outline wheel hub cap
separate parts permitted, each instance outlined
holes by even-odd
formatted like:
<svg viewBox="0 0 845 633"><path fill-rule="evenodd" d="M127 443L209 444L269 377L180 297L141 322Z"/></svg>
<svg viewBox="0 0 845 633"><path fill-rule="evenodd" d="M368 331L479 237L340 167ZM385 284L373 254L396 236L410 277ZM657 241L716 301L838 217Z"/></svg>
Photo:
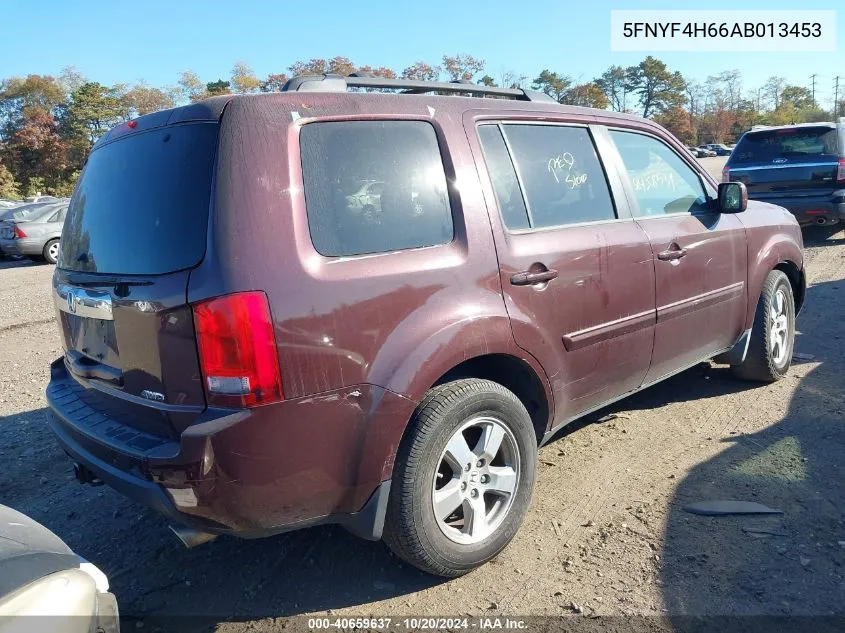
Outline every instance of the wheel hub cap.
<svg viewBox="0 0 845 633"><path fill-rule="evenodd" d="M520 457L516 441L510 430L499 419L486 416L471 419L463 424L451 437L441 455L432 488L432 504L438 527L452 541L463 544L472 544L484 540L500 526L511 508L520 477Z"/></svg>
<svg viewBox="0 0 845 633"><path fill-rule="evenodd" d="M788 316L786 303L787 299L783 290L779 289L775 294L772 299L769 310L770 321L769 340L769 346L772 357L775 362L780 366L786 359L790 337Z"/></svg>

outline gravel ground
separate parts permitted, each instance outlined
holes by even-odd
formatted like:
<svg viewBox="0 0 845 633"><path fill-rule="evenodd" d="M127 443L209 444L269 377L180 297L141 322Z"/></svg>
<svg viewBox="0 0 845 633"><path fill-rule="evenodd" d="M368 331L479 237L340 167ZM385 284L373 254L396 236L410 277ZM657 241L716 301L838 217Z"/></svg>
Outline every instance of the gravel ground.
<svg viewBox="0 0 845 633"><path fill-rule="evenodd" d="M258 541L223 538L193 550L183 549L162 518L105 487L83 487L74 481L69 462L46 429L44 392L49 362L61 354L49 294L50 266L7 262L0 264L0 437L0 500L45 524L108 574L123 614L140 618L135 626L176 630L265 631L277 629L286 617L300 614L375 615L641 615L845 615L845 490L841 484L845 443L845 399L841 390L845 362L845 296L845 233L827 229L805 233L810 286L806 307L799 318L796 351L809 357L795 364L786 379L765 387L735 381L726 367L705 363L590 417L541 450L539 475L531 509L516 540L495 560L477 572L449 582L431 578L397 561L382 544L360 541L338 528L318 528ZM725 498L758 501L785 511L780 516L715 518L695 516L681 511L688 502ZM154 621L159 615L208 615L210 621L182 620ZM707 167L718 174L722 162L709 158Z"/></svg>

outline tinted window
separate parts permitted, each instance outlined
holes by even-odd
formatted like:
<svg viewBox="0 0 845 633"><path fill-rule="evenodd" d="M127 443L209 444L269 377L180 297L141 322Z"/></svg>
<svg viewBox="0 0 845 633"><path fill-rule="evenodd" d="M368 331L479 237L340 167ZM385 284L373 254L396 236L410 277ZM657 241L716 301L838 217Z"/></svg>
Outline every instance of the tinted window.
<svg viewBox="0 0 845 633"><path fill-rule="evenodd" d="M479 128L479 136L483 147L486 164L488 169L499 209L506 226L511 229L525 229L530 227L528 215L513 165L508 150L498 126L492 125L484 125Z"/></svg>
<svg viewBox="0 0 845 633"><path fill-rule="evenodd" d="M504 125L505 134L523 185L527 202L531 227L538 228L592 221L608 220L616 217L606 178L588 130L584 128L546 125Z"/></svg>
<svg viewBox="0 0 845 633"><path fill-rule="evenodd" d="M730 160L731 164L758 163L770 163L777 158L789 158L800 159L804 157L818 159L827 157L834 162L838 155L836 130L829 127L816 127L814 128L791 128L751 133L744 135L734 150Z"/></svg>
<svg viewBox="0 0 845 633"><path fill-rule="evenodd" d="M302 127L300 139L306 206L311 237L316 251L327 256L346 256L447 244L453 238L453 224L443 164L434 128L428 123L412 121L356 121L313 123Z"/></svg>
<svg viewBox="0 0 845 633"><path fill-rule="evenodd" d="M66 269L94 272L133 274L160 274L191 267L199 263L204 254L218 125L214 123L169 126L127 136L94 150L89 158L68 211L62 237L59 266Z"/></svg>
<svg viewBox="0 0 845 633"><path fill-rule="evenodd" d="M652 137L640 134L616 131L610 133L621 155L622 160L631 181L639 208L635 213L641 216L663 215L673 213L701 211L707 209L708 199L698 174L666 144Z"/></svg>

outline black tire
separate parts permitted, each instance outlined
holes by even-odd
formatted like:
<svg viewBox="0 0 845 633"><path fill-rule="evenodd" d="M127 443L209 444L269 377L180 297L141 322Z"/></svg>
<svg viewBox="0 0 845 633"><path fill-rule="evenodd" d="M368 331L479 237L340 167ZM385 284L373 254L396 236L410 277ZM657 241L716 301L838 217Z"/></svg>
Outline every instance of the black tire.
<svg viewBox="0 0 845 633"><path fill-rule="evenodd" d="M445 577L458 577L487 562L504 549L516 534L528 509L535 481L538 446L531 419L525 407L513 393L498 383L477 379L461 379L432 388L417 408L397 453L384 529L384 541L394 553L412 565L428 573ZM436 520L432 501L434 484L446 444L465 422L484 415L493 417L511 432L511 439L519 454L519 469L512 501L500 524L484 539L472 544L461 544L447 538Z"/></svg>
<svg viewBox="0 0 845 633"><path fill-rule="evenodd" d="M791 285L785 273L773 269L768 275L763 285L757 308L748 349L745 359L741 364L731 366L733 373L741 379L762 382L775 382L786 374L791 364L795 330L795 304ZM771 314L771 305L778 291L783 293L787 332L785 347L785 352L779 362L776 357L774 348L770 343L773 328L775 324Z"/></svg>
<svg viewBox="0 0 845 633"><path fill-rule="evenodd" d="M50 254L51 248L53 245L57 245L60 241L57 239L52 239L46 243L42 252L43 260L50 264L55 265L58 259Z"/></svg>

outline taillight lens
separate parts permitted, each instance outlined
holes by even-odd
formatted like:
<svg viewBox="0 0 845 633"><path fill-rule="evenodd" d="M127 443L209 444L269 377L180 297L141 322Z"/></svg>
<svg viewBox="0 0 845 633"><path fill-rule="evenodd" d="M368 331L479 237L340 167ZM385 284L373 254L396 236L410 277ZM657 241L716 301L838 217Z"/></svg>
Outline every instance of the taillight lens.
<svg viewBox="0 0 845 633"><path fill-rule="evenodd" d="M722 182L729 182L730 180L730 170L728 166L724 166L722 170Z"/></svg>
<svg viewBox="0 0 845 633"><path fill-rule="evenodd" d="M841 182L845 182L845 158L840 158L838 164L837 177L837 181Z"/></svg>
<svg viewBox="0 0 845 633"><path fill-rule="evenodd" d="M26 238L27 236L25 232L21 230L19 226L15 226L14 233L17 238Z"/></svg>
<svg viewBox="0 0 845 633"><path fill-rule="evenodd" d="M193 306L194 320L202 374L208 405L241 408L259 406L283 400L283 393L274 330L266 295L262 292L243 292L203 301Z"/></svg>

